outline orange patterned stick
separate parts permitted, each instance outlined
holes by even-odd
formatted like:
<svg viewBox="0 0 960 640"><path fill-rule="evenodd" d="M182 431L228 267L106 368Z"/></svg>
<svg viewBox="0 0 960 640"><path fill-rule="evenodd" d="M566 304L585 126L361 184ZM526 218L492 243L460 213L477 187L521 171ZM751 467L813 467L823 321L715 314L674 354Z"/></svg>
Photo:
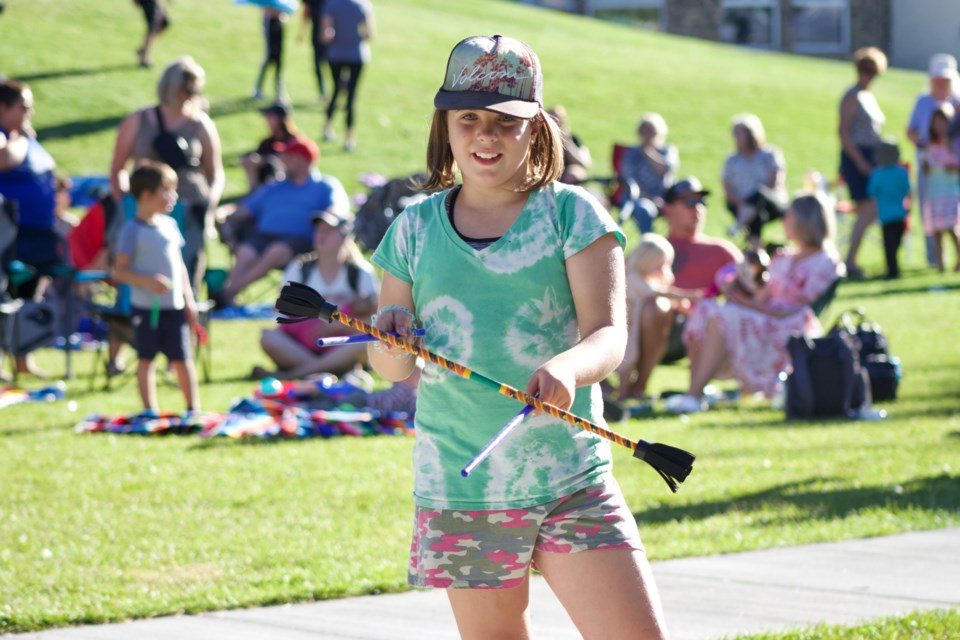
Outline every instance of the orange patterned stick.
<svg viewBox="0 0 960 640"><path fill-rule="evenodd" d="M556 418L605 438L622 446L635 450L638 443L553 405L543 402L535 397L507 384L499 382L476 372L463 365L451 361L425 349L414 345L387 332L383 332L368 324L338 311L332 311L331 319L351 327L361 332L375 337L381 341L401 349L465 378L478 381L506 396L516 399Z"/></svg>
<svg viewBox="0 0 960 640"><path fill-rule="evenodd" d="M279 323L292 323L311 318L320 318L329 322L334 320L425 360L465 378L477 381L506 396L511 397L565 422L593 433L632 450L635 457L648 463L661 475L673 492L677 491L677 482L683 482L691 471L695 456L683 450L667 445L640 440L634 441L553 405L545 403L533 396L511 386L473 371L464 365L446 359L426 349L413 344L340 312L335 305L327 301L313 289L300 283L287 282L276 302L276 309L286 317L277 318Z"/></svg>

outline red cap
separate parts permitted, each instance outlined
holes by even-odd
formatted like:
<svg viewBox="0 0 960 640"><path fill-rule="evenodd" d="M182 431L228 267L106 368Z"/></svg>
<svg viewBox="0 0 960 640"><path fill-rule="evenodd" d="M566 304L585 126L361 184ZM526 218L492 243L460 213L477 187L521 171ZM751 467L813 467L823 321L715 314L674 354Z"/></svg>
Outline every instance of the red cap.
<svg viewBox="0 0 960 640"><path fill-rule="evenodd" d="M308 138L303 136L298 136L285 143L276 143L273 148L280 153L291 153L299 155L307 159L312 163L319 159L320 153L316 144Z"/></svg>

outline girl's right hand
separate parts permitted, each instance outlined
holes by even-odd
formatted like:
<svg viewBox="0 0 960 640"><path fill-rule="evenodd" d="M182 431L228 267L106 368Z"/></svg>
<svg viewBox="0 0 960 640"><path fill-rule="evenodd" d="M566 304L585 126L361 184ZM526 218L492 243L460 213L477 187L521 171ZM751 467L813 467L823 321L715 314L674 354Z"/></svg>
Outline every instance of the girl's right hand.
<svg viewBox="0 0 960 640"><path fill-rule="evenodd" d="M395 308L391 309L383 309L377 314L374 326L379 330L388 333L396 333L400 339L418 344L419 338L410 336L414 325L414 318L412 314L403 309ZM403 348L395 347L381 340L378 344L378 350L392 356L397 356L408 354Z"/></svg>
<svg viewBox="0 0 960 640"><path fill-rule="evenodd" d="M150 280L149 288L152 293L161 294L168 292L171 288L171 283L170 279L163 275L155 275Z"/></svg>

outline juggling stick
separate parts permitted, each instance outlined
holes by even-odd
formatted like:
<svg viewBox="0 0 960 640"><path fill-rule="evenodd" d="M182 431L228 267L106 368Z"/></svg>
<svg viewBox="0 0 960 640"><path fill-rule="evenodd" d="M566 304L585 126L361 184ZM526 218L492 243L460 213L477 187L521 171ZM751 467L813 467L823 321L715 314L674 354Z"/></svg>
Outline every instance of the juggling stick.
<svg viewBox="0 0 960 640"><path fill-rule="evenodd" d="M449 360L338 311L336 305L325 300L318 292L303 284L292 282L286 282L276 302L276 309L282 316L277 319L278 323L294 323L308 319L319 318L329 322L334 320L425 360L465 378L479 382L506 396L516 399L556 418L593 433L632 450L635 457L646 462L658 472L673 492L677 490L678 484L686 479L691 471L695 456L687 451L667 445L639 440L635 442L623 436L541 400L520 390L473 371L464 365Z"/></svg>
<svg viewBox="0 0 960 640"><path fill-rule="evenodd" d="M484 460L488 457L492 450L502 442L524 419L528 415L533 411L534 407L528 404L506 424L481 450L461 471L462 477L468 477L471 472Z"/></svg>
<svg viewBox="0 0 960 640"><path fill-rule="evenodd" d="M322 338L317 339L317 347L323 347L336 346L356 343L360 343L377 341L377 338L371 335L363 334L357 334L359 335L341 336ZM412 331L413 337L421 337L425 334L425 330L417 328Z"/></svg>

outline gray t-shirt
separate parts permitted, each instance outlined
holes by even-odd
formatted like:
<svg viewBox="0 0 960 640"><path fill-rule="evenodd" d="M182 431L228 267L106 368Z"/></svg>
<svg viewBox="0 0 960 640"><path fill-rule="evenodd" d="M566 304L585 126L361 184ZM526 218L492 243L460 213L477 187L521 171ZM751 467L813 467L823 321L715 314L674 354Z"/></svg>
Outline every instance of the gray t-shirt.
<svg viewBox="0 0 960 640"><path fill-rule="evenodd" d="M334 28L334 38L327 46L327 59L335 63L367 63L370 59L370 47L365 38L361 36L360 27L373 16L373 9L368 0L327 0L324 7L324 18L332 19Z"/></svg>
<svg viewBox="0 0 960 640"><path fill-rule="evenodd" d="M167 215L153 216L151 223L135 218L125 223L120 232L116 253L129 255L130 259L129 269L135 273L147 275L163 275L170 279L171 289L162 294L155 294L148 290L138 287L131 287L131 303L134 308L151 309L156 302L160 309L184 309L184 284L183 262L180 251L184 241L175 221Z"/></svg>

